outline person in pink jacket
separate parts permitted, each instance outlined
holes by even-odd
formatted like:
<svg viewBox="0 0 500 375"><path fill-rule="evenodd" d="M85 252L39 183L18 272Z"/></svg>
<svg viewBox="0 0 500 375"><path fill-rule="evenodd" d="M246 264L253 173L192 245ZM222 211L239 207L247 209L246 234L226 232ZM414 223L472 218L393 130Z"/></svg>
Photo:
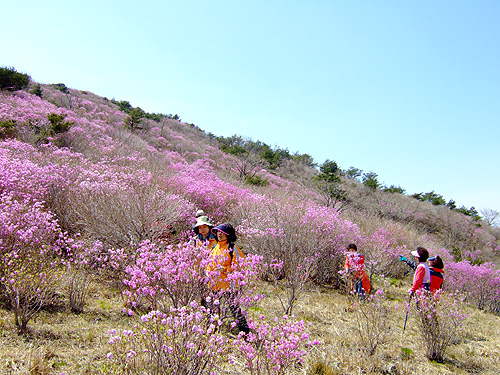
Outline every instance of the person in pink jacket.
<svg viewBox="0 0 500 375"><path fill-rule="evenodd" d="M416 247L418 248L410 253L418 259L418 264L415 273L412 286L409 290L409 293L412 294L423 289L429 291L430 291L430 281L431 283L430 270L428 263L427 265L427 260L429 256L428 250L422 247Z"/></svg>

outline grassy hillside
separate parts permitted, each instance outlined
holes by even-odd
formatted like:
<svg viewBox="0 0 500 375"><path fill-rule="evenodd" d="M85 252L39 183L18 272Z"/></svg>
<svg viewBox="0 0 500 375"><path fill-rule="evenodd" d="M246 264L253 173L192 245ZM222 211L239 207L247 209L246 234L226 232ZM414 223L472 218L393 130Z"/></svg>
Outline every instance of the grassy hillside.
<svg viewBox="0 0 500 375"><path fill-rule="evenodd" d="M176 363L189 357L191 363L205 362L207 367L191 373L215 373L284 374L334 374L497 373L500 348L499 336L500 286L498 229L452 210L400 194L370 188L342 175L339 184L346 195L343 203L325 205L325 195L315 178L321 173L299 154L290 155L273 164L255 152L236 152L197 126L179 121L178 116L141 113L125 103L59 85L40 85L39 90L0 91L0 252L2 256L0 283L1 373L62 374L133 373L135 366L151 373L167 373L152 370L158 358L149 356L160 337L168 348L177 348ZM205 297L204 265L207 257L187 242L197 209L203 209L215 223L230 222L236 227L239 245L247 254L246 272L240 276L247 282L239 297L258 339L246 343L225 322L217 332L206 332L200 336L180 330L179 336L168 334L169 318L187 319L179 309L187 305L189 312L210 319L198 302ZM399 254L407 255L419 245L445 260L445 293L436 309L437 327L418 327L426 319L411 301L407 324L403 333L411 275L408 267L397 259ZM354 242L362 251L375 288L370 298L361 304L349 293L343 271L345 246ZM428 344L448 340L437 361L429 361ZM142 316L160 310L167 322L156 325ZM190 343L179 344L182 336L204 345L203 351L191 352ZM443 336L431 337L420 334L442 330Z"/></svg>

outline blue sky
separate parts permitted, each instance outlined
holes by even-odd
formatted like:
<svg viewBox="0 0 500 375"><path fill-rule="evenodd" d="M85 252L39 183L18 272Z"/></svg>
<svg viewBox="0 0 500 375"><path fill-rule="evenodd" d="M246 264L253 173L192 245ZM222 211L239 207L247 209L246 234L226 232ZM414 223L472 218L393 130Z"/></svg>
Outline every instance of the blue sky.
<svg viewBox="0 0 500 375"><path fill-rule="evenodd" d="M301 153L309 153L318 163L334 159L344 170L352 166L377 173L380 183L402 186L409 193L434 191L467 207L500 209L500 2L496 1L260 1L103 1L18 1L3 6L2 29L0 36L0 65L14 67L42 83L64 83L70 87L129 102L149 112L172 113L208 132L226 136L238 134Z"/></svg>

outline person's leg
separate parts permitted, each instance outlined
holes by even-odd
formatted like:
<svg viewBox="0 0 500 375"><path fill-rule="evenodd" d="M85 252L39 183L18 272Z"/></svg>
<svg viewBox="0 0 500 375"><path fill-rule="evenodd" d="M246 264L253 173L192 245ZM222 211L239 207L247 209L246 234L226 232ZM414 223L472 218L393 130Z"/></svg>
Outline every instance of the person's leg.
<svg viewBox="0 0 500 375"><path fill-rule="evenodd" d="M240 308L235 304L231 304L230 307L231 312L236 322L238 330L247 334L251 331L248 325L247 321Z"/></svg>

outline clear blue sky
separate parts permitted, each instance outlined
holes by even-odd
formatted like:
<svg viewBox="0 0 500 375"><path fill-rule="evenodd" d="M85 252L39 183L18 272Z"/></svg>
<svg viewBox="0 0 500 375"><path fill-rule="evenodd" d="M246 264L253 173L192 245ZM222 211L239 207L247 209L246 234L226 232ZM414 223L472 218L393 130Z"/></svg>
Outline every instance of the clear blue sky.
<svg viewBox="0 0 500 375"><path fill-rule="evenodd" d="M237 1L133 1L119 0L60 1L16 0L2 6L2 32L0 36L0 65L14 67L42 83L64 83L70 87L129 102L149 112L179 114L184 121L194 123L205 131L226 136L238 134L312 156L318 163L335 159L343 170L352 166L377 173L380 183L400 185L409 193L434 191L467 207L500 209L500 1L275 1L271 0Z"/></svg>

